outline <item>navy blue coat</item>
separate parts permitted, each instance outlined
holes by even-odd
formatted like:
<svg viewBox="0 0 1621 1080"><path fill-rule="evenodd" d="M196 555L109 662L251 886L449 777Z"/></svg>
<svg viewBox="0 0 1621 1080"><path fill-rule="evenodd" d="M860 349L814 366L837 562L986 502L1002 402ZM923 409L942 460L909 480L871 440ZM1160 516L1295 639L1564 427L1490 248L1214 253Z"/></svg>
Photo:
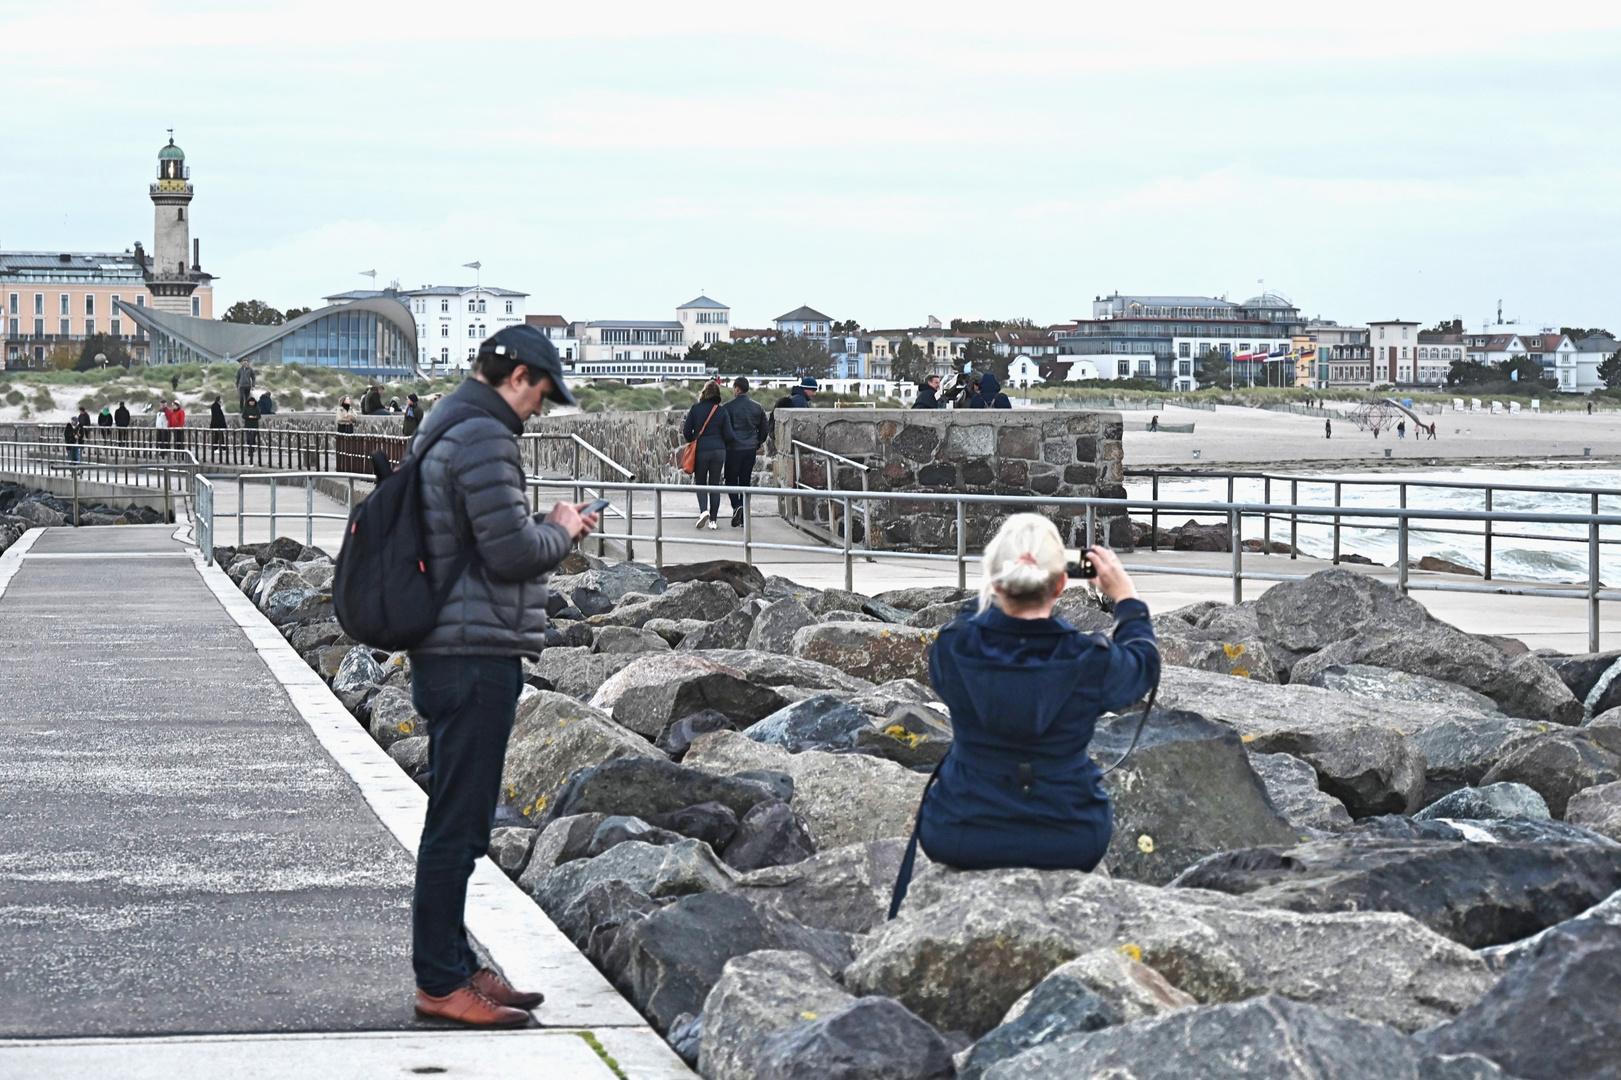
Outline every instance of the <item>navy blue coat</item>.
<svg viewBox="0 0 1621 1080"><path fill-rule="evenodd" d="M1103 856L1112 832L1112 815L1099 768L1087 754L1098 715L1125 707L1145 696L1158 677L1160 660L1146 605L1137 599L1117 604L1115 638L1079 632L1061 619L1018 620L993 607L972 618L958 618L942 629L930 655L931 683L951 710L955 741L921 807L920 845L931 860L964 869L1008 867L1092 870Z"/></svg>
<svg viewBox="0 0 1621 1080"><path fill-rule="evenodd" d="M728 410L718 401L699 401L690 407L683 426L683 438L689 442L697 438L697 452L723 451L735 445L737 441ZM713 409L713 419L709 418Z"/></svg>
<svg viewBox="0 0 1621 1080"><path fill-rule="evenodd" d="M1011 409L1011 401L1001 390L999 381L993 373L987 373L980 378L978 393L970 400L970 408L990 408Z"/></svg>

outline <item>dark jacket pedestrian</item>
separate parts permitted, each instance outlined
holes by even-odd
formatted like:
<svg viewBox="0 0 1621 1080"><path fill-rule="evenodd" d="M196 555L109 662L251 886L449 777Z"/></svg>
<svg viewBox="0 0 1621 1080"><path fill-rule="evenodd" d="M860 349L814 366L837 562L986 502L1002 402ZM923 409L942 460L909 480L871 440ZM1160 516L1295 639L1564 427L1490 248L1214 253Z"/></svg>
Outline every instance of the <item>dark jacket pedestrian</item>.
<svg viewBox="0 0 1621 1080"><path fill-rule="evenodd" d="M379 389L374 386L369 388L363 398L361 413L367 416L380 414L385 411Z"/></svg>
<svg viewBox="0 0 1621 1080"><path fill-rule="evenodd" d="M1001 392L999 381L994 374L988 372L980 376L978 390L970 404L970 408L986 408L1011 409L1011 403L1007 396Z"/></svg>
<svg viewBox="0 0 1621 1080"><path fill-rule="evenodd" d="M1124 708L1143 697L1157 680L1160 660L1147 607L1129 591L1129 582L1111 553L1093 549L1094 563L1109 559L1127 586L1125 598L1116 597L1114 637L1080 631L1050 614L1052 601L1063 587L1063 544L1049 521L1033 514L1011 517L986 552L987 573L1026 590L1052 580L1047 604L1023 615L998 591L997 602L971 618L960 616L942 628L930 654L930 681L949 708L956 739L923 803L918 824L921 844L929 859L963 869L1010 867L1092 870L1105 853L1112 830L1110 804L1088 750L1099 714ZM1004 534L1021 529L1044 534L1040 545L1004 543Z"/></svg>
<svg viewBox="0 0 1621 1080"><path fill-rule="evenodd" d="M698 401L690 408L683 425L683 439L687 442L697 441L694 481L697 486L720 485L724 482L724 469L727 450L737 444L737 438L732 426L729 412L721 403L719 386L712 381L705 385ZM700 515L696 528L716 528L721 496L719 492L706 492L701 489L698 493Z"/></svg>
<svg viewBox="0 0 1621 1080"><path fill-rule="evenodd" d="M130 414L124 402L120 402L113 414L113 421L115 426L119 428L129 428L131 421Z"/></svg>
<svg viewBox="0 0 1621 1080"><path fill-rule="evenodd" d="M258 399L258 406L261 416L266 416L275 415L276 409L273 400L269 391L265 391Z"/></svg>
<svg viewBox="0 0 1621 1080"><path fill-rule="evenodd" d="M1331 419L1325 419L1325 439L1331 439L1332 435L1332 426Z"/></svg>
<svg viewBox="0 0 1621 1080"><path fill-rule="evenodd" d="M210 429L224 429L228 427L227 419L220 398L215 398L210 407Z"/></svg>
<svg viewBox="0 0 1621 1080"><path fill-rule="evenodd" d="M241 414L244 433L244 445L250 448L255 448L258 444L260 421L260 413L256 401L250 396L244 404Z"/></svg>
<svg viewBox="0 0 1621 1080"><path fill-rule="evenodd" d="M107 407L103 406L98 415L97 420L97 425L103 429L102 436L104 441L114 423L112 413Z"/></svg>
<svg viewBox="0 0 1621 1080"><path fill-rule="evenodd" d="M914 409L939 409L938 396L938 377L932 377L919 385L916 398L912 407Z"/></svg>
<svg viewBox="0 0 1621 1080"><path fill-rule="evenodd" d="M250 362L244 359L240 364L236 377L235 383L239 396L239 412L253 396L252 392L256 384L256 374Z"/></svg>
<svg viewBox="0 0 1621 1080"><path fill-rule="evenodd" d="M417 439L441 435L421 456L422 533L431 584L448 592L433 630L411 652L413 706L422 717L429 742L428 803L418 853L413 906L413 956L419 1013L480 1026L521 1026L532 1022L524 1010L539 1004L539 995L518 993L495 972L480 967L464 929L467 883L477 860L486 853L497 806L503 762L524 677L522 659L538 657L545 644L547 577L595 522L572 504L559 504L543 519L530 513L518 440L525 419L539 412L543 396L572 405L553 346L534 327L520 325L500 330L481 347L471 376L423 422Z"/></svg>
<svg viewBox="0 0 1621 1080"><path fill-rule="evenodd" d="M64 426L63 435L68 460L72 462L79 462L81 458L81 452L80 448L83 442L82 433L79 426L74 419L70 419Z"/></svg>
<svg viewBox="0 0 1621 1080"><path fill-rule="evenodd" d="M416 434L423 417L423 412L416 394L410 394L402 415L402 433L408 437Z"/></svg>
<svg viewBox="0 0 1621 1080"><path fill-rule="evenodd" d="M741 488L750 486L759 448L764 445L772 433L771 421L764 408L749 396L750 384L747 378L739 376L733 382L734 397L722 407L728 413L735 440L734 445L727 449L724 468L724 482L729 487ZM732 527L742 527L745 496L739 491L729 491L728 496L733 512Z"/></svg>

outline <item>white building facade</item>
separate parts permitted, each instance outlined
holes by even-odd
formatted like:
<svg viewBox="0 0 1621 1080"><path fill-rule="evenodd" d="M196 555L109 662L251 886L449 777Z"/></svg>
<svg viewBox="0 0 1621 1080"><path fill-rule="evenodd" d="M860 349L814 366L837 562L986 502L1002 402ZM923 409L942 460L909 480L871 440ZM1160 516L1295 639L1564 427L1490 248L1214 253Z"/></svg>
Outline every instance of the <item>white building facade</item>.
<svg viewBox="0 0 1621 1080"><path fill-rule="evenodd" d="M524 323L527 293L491 286L424 286L418 289L352 290L323 298L331 305L382 296L392 297L406 304L417 325L419 364L423 371L435 374L468 370L480 344L503 327Z"/></svg>
<svg viewBox="0 0 1621 1080"><path fill-rule="evenodd" d="M687 348L695 344L711 344L729 339L730 308L702 295L678 307L675 320L596 320L574 325L579 355L573 370L578 375L644 380L703 378L708 373L704 362L686 359Z"/></svg>

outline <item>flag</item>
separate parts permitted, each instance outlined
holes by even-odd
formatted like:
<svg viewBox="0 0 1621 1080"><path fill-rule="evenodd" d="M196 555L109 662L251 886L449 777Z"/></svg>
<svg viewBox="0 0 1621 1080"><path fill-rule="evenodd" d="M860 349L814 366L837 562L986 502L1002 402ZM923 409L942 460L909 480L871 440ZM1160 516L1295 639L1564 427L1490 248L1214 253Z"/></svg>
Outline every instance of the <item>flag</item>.
<svg viewBox="0 0 1621 1080"><path fill-rule="evenodd" d="M481 270L481 262L476 261L466 264L461 264L465 268L471 268L477 270Z"/></svg>

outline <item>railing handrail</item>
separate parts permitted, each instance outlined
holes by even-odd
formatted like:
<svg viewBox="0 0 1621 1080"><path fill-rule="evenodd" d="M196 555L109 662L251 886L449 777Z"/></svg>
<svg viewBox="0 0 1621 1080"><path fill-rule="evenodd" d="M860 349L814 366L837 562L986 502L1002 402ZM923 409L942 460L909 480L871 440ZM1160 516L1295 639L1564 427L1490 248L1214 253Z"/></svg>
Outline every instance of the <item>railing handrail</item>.
<svg viewBox="0 0 1621 1080"><path fill-rule="evenodd" d="M858 469L865 473L872 468L868 465L828 450L805 443L794 438L791 443L794 448L805 450L830 458L844 464Z"/></svg>
<svg viewBox="0 0 1621 1080"><path fill-rule="evenodd" d="M1445 481L1421 479L1312 476L1298 474L1219 470L1162 469L1158 468L1128 468L1123 471L1126 476L1187 478L1192 479L1246 479L1329 485L1339 484L1355 486L1433 488L1503 492L1511 491L1535 493L1621 496L1621 488L1564 486L1560 485L1531 485L1475 481Z"/></svg>

